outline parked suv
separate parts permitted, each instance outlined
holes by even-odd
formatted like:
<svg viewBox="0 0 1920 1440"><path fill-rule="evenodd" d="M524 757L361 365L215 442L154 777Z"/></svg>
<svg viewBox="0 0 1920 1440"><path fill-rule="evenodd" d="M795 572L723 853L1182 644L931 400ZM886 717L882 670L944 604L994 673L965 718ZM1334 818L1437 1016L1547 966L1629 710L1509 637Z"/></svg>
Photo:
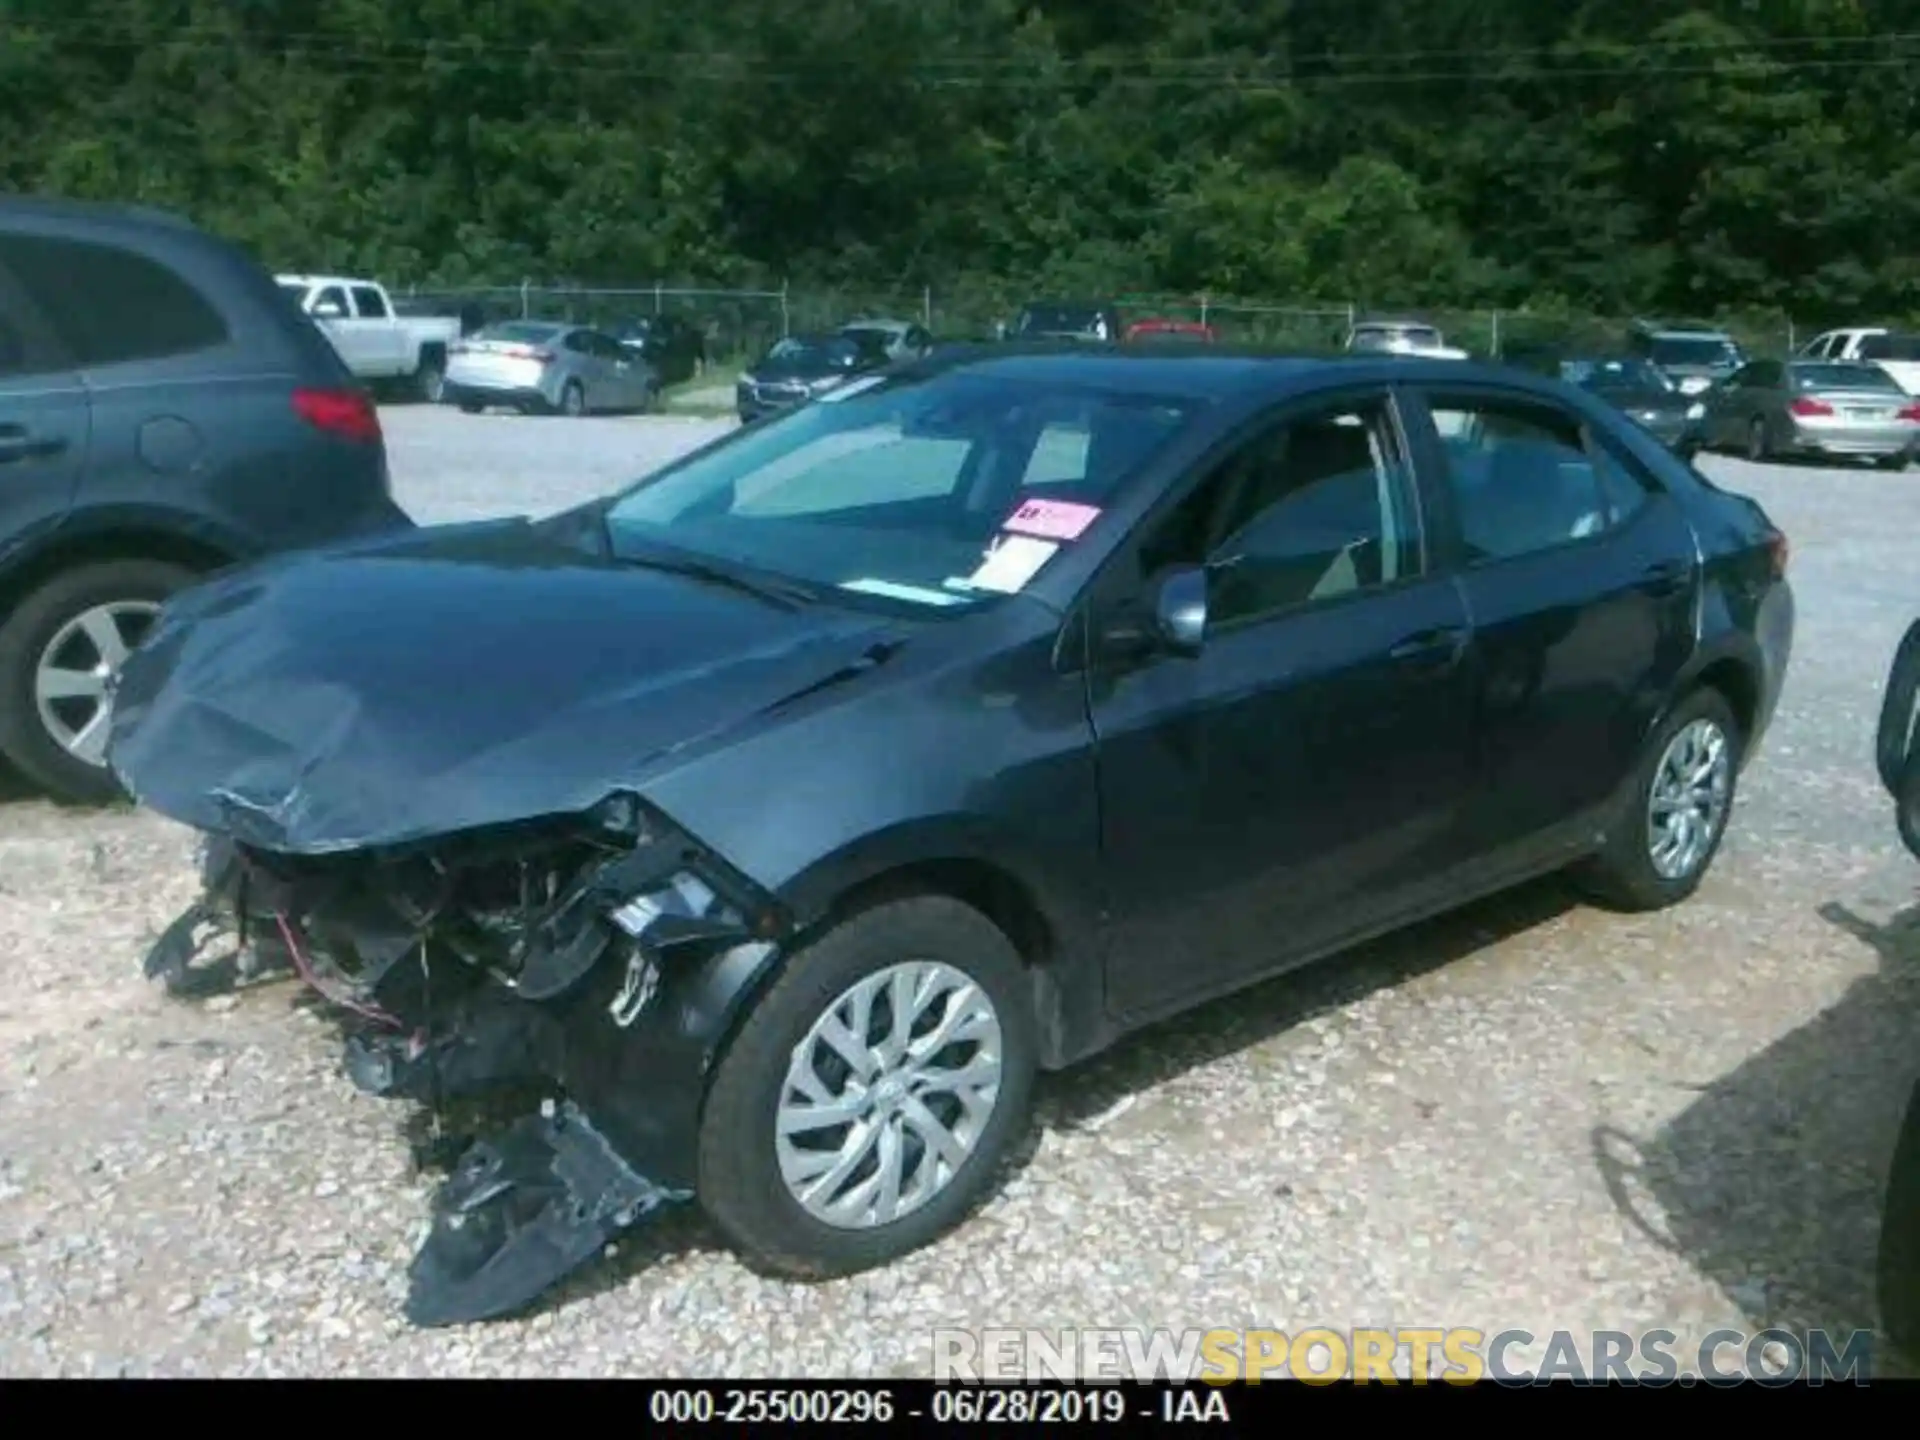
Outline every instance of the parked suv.
<svg viewBox="0 0 1920 1440"><path fill-rule="evenodd" d="M1627 337L1630 352L1651 362L1673 382L1680 393L1689 396L1700 394L1731 375L1747 363L1748 358L1728 333L1703 321L1683 320L1667 322L1643 320L1634 322Z"/></svg>
<svg viewBox="0 0 1920 1440"><path fill-rule="evenodd" d="M0 196L0 753L29 778L63 798L97 802L120 793L104 760L111 692L120 664L154 620L161 602L209 571L267 553L412 523L391 499L384 441L376 410L327 339L243 252L173 217L147 210Z"/></svg>

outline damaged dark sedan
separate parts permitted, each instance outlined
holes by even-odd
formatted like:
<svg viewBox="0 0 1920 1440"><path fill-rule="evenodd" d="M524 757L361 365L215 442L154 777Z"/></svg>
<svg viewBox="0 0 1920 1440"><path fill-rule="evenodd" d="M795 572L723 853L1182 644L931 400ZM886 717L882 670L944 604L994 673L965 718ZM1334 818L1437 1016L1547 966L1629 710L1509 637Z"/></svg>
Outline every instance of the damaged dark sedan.
<svg viewBox="0 0 1920 1440"><path fill-rule="evenodd" d="M550 519L445 527L268 562L177 599L123 672L110 757L133 796L206 835L205 895L154 947L147 970L187 990L216 930L254 973L290 966L349 1015L348 1069L362 1089L441 1105L485 1087L532 1081L550 1098L454 1165L413 1271L412 1319L438 1325L511 1313L663 1204L695 1199L746 1256L793 1277L844 1274L899 1258L952 1228L986 1193L1027 1122L1033 1081L1156 1019L1534 875L1571 866L1609 904L1654 909L1690 896L1717 853L1741 770L1773 715L1794 630L1785 541L1754 502L1721 491L1602 401L1564 384L1458 362L989 349L915 361L714 443L616 496Z"/></svg>

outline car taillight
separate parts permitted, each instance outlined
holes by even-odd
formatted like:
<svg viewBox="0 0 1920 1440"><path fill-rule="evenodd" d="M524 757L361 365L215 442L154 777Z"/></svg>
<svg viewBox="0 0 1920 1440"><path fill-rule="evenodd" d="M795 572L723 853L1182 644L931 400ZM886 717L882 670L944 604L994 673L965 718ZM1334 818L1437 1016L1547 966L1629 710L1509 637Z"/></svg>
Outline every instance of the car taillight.
<svg viewBox="0 0 1920 1440"><path fill-rule="evenodd" d="M1790 546L1787 536L1782 532L1775 530L1768 535L1767 546L1770 556L1773 579L1778 580L1785 578L1790 557Z"/></svg>
<svg viewBox="0 0 1920 1440"><path fill-rule="evenodd" d="M1832 407L1825 402L1804 398L1796 398L1788 407L1793 414L1801 416L1831 416L1834 412Z"/></svg>
<svg viewBox="0 0 1920 1440"><path fill-rule="evenodd" d="M514 358L534 360L542 364L550 363L555 358L551 351L523 345L514 345L506 348L504 353Z"/></svg>
<svg viewBox="0 0 1920 1440"><path fill-rule="evenodd" d="M1920 422L1920 404L1914 404L1901 409L1897 414L1897 418L1904 421Z"/></svg>
<svg viewBox="0 0 1920 1440"><path fill-rule="evenodd" d="M292 401L295 411L308 423L318 429L357 442L379 442L383 437L377 410L370 396L358 389L317 389L304 388L293 391Z"/></svg>

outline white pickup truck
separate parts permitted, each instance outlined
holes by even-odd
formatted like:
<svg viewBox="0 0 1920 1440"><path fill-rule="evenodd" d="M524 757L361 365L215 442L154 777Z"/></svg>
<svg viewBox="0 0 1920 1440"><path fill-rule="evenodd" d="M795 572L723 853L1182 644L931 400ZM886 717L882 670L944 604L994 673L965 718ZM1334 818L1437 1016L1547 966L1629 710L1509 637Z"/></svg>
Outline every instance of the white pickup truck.
<svg viewBox="0 0 1920 1440"><path fill-rule="evenodd" d="M1867 363L1875 364L1885 371L1908 393L1920 395L1920 336L1892 331L1882 327L1862 327L1836 330L1821 334L1800 349L1797 358L1807 360Z"/></svg>
<svg viewBox="0 0 1920 1440"><path fill-rule="evenodd" d="M405 383L421 398L437 403L441 397L449 347L462 336L461 321L456 317L400 317L383 287L370 280L332 276L282 274L275 280L321 328L357 377L373 384Z"/></svg>

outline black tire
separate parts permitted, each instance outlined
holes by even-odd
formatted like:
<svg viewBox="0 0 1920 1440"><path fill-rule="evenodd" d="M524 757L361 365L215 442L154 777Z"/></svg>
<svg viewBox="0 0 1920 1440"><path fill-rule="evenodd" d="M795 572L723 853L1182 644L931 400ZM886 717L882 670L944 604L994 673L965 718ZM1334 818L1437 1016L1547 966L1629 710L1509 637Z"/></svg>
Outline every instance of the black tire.
<svg viewBox="0 0 1920 1440"><path fill-rule="evenodd" d="M1875 462L1876 467L1884 471L1895 472L1904 472L1909 466L1911 457L1904 453L1895 455L1879 457Z"/></svg>
<svg viewBox="0 0 1920 1440"><path fill-rule="evenodd" d="M766 1272L812 1280L880 1266L921 1248L957 1225L991 1192L1006 1154L1028 1126L1037 1045L1021 958L1005 935L979 912L953 899L928 895L889 901L847 919L788 960L774 982L753 1006L718 1066L701 1115L696 1193L708 1214L748 1261ZM990 999L1000 1023L1003 1067L996 1102L973 1149L944 1188L898 1220L864 1229L839 1229L809 1214L791 1194L780 1173L775 1142L775 1108L782 1094L791 1054L823 1011L858 980L908 958L943 962L966 974Z"/></svg>
<svg viewBox="0 0 1920 1440"><path fill-rule="evenodd" d="M1751 463L1767 463L1772 457L1772 448L1764 418L1756 417L1749 423L1746 456Z"/></svg>
<svg viewBox="0 0 1920 1440"><path fill-rule="evenodd" d="M109 768L78 759L62 747L43 723L34 697L34 677L41 657L65 625L95 607L125 601L159 602L196 581L194 572L174 564L126 558L81 566L58 574L25 597L0 624L0 752L31 781L58 798L84 804L106 804L125 797Z"/></svg>
<svg viewBox="0 0 1920 1440"><path fill-rule="evenodd" d="M578 381L568 381L563 387L560 399L560 408L562 413L571 418L580 418L587 414L584 390Z"/></svg>
<svg viewBox="0 0 1920 1440"><path fill-rule="evenodd" d="M1885 1194L1878 1251L1877 1288L1882 1330L1913 1358L1920 1361L1920 1085L1916 1085L1910 1096L1896 1146Z"/></svg>
<svg viewBox="0 0 1920 1440"><path fill-rule="evenodd" d="M1876 768L1882 784L1890 794L1898 795L1910 757L1920 749L1920 620L1909 627L1894 653L1876 731Z"/></svg>
<svg viewBox="0 0 1920 1440"><path fill-rule="evenodd" d="M420 364L414 378L414 383L417 397L425 403L436 404L441 401L444 391L446 364L444 355L435 348L429 348L422 354Z"/></svg>
<svg viewBox="0 0 1920 1440"><path fill-rule="evenodd" d="M1631 782L1624 805L1602 850L1574 870L1575 883L1597 902L1628 913L1665 909L1689 899L1710 869L1723 840L1737 796L1745 739L1729 704L1717 690L1702 687L1687 694L1671 711L1654 733ZM1671 879L1659 873L1649 852L1646 818L1655 782L1670 742L1684 729L1700 719L1716 724L1728 744L1728 792L1709 843L1690 871Z"/></svg>
<svg viewBox="0 0 1920 1440"><path fill-rule="evenodd" d="M471 401L463 401L458 403L458 408L463 414L474 415L481 413L483 408L479 403Z"/></svg>

